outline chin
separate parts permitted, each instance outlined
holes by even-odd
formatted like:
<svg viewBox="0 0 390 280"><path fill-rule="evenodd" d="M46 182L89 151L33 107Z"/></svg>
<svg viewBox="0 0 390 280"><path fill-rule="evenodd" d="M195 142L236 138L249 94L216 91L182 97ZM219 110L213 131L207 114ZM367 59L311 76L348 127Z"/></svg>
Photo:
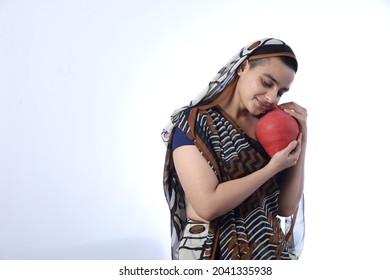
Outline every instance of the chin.
<svg viewBox="0 0 390 280"><path fill-rule="evenodd" d="M259 116L261 116L265 114L270 110L268 109L264 109L263 111L262 109L258 115Z"/></svg>

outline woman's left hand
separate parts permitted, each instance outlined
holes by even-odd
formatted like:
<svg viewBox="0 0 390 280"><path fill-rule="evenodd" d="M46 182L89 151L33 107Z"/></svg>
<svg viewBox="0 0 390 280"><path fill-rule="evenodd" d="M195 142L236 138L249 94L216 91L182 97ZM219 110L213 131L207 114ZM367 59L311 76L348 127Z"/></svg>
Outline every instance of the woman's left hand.
<svg viewBox="0 0 390 280"><path fill-rule="evenodd" d="M279 109L280 108L291 115L292 116L298 121L302 135L302 141L306 143L307 135L307 111L305 108L294 102L287 102L289 103L284 103L279 105Z"/></svg>

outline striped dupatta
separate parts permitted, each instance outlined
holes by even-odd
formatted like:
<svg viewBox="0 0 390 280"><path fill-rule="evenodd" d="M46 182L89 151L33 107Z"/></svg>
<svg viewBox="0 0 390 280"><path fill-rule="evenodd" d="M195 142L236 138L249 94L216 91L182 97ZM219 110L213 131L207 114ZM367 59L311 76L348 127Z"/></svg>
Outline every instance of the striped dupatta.
<svg viewBox="0 0 390 280"><path fill-rule="evenodd" d="M208 234L201 255L201 259L290 259L289 251L285 236L280 226L280 221L277 217L279 190L276 178L271 178L240 205L217 219L211 221ZM177 126L188 134L194 141L196 146L206 159L216 175L220 183L243 177L265 166L270 159L262 147L257 141L246 136L234 122L220 107L216 106L208 109L196 108L186 110L181 113ZM185 196L174 168L171 149L168 148L164 175L164 186L167 200L170 204L172 228L172 257L176 260L178 244L187 220L185 212Z"/></svg>

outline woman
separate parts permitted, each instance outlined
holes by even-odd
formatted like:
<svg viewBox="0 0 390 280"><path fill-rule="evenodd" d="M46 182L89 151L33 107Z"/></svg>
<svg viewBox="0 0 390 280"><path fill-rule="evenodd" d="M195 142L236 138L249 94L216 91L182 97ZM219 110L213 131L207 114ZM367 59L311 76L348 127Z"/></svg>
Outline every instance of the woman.
<svg viewBox="0 0 390 280"><path fill-rule="evenodd" d="M164 169L164 189L171 213L172 239L172 259L296 259L299 254L294 247L294 240L303 239L303 228L291 227L288 233L283 231L280 224L280 216L289 217L293 225L299 211L303 210L304 163L307 138L306 112L304 108L293 102L278 105L281 96L288 91L293 82L298 65L294 54L290 47L278 39L268 38L255 42L244 48L221 69L216 77L200 95L187 106L175 111L168 126L164 130L162 136L167 145L166 159ZM262 115L275 106L280 107L297 119L301 132L297 141L292 141L287 147L270 158L256 139L255 133L257 122Z"/></svg>

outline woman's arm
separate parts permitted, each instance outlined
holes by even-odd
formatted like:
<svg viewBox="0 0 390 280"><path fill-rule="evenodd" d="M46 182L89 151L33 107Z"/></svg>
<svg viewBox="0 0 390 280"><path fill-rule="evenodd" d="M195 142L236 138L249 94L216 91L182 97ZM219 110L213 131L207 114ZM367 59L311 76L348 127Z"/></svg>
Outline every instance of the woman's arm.
<svg viewBox="0 0 390 280"><path fill-rule="evenodd" d="M233 209L239 205L269 179L281 171L295 164L299 155L296 151L297 141L292 141L284 151L279 152L277 157L272 158L270 162L263 168L244 177L222 183L219 183L216 176L207 162L195 146L191 145L176 148L173 153L173 158L176 170L184 190L187 202L191 205L197 215L206 220L210 221L219 216Z"/></svg>
<svg viewBox="0 0 390 280"><path fill-rule="evenodd" d="M304 170L306 149L307 137L307 127L306 123L307 117L307 113L306 109L292 102L290 103L283 104L279 106L298 120L301 132L298 143L297 149L300 149L299 159L295 165L283 171L281 175L279 205L279 215L284 216L291 216L295 211L303 194L304 186Z"/></svg>

